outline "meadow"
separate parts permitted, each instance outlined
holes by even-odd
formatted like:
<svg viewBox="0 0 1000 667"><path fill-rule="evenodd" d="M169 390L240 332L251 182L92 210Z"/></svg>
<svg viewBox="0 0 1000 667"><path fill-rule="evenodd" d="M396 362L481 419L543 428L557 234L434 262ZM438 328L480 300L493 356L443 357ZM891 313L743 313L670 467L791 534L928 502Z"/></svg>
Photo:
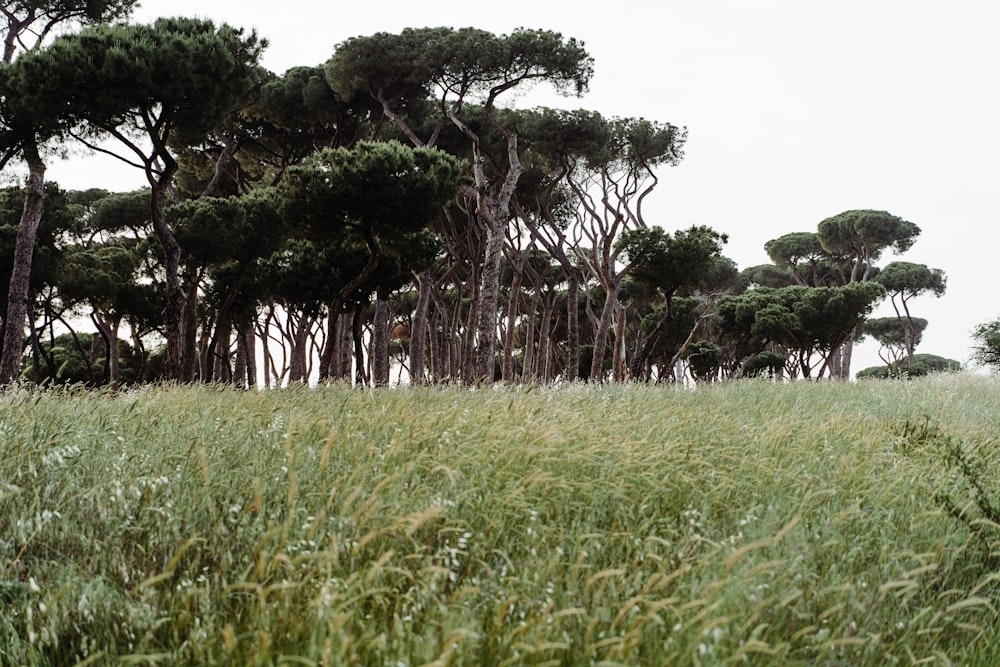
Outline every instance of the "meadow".
<svg viewBox="0 0 1000 667"><path fill-rule="evenodd" d="M0 394L0 665L991 665L1000 663L1000 447L1000 379L957 374L902 381L778 384L752 380L691 389L630 385L479 389L401 388L373 391L340 386L248 392L212 387L156 387L111 393L16 388Z"/></svg>

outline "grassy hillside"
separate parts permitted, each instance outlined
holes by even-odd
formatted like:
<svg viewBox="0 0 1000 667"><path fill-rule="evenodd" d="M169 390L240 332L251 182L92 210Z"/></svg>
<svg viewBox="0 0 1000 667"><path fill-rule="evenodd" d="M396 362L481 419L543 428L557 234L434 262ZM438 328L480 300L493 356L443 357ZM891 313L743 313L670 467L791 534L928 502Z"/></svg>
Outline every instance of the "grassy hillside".
<svg viewBox="0 0 1000 667"><path fill-rule="evenodd" d="M363 391L342 387L248 393L204 387L143 389L119 395L14 390L0 395L0 663L8 665L130 664L607 665L774 665L998 664L1000 487L1000 383L994 378L955 375L898 382L781 385L747 381L694 391L632 386L478 390L446 388Z"/></svg>

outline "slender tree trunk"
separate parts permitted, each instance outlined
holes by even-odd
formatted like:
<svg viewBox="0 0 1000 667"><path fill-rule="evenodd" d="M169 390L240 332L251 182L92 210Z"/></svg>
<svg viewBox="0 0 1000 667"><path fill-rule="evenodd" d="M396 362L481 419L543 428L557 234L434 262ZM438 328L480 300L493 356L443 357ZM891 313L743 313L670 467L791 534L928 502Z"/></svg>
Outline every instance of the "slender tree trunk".
<svg viewBox="0 0 1000 667"><path fill-rule="evenodd" d="M95 312L92 312L90 317L105 343L106 347L107 372L106 379L113 390L118 390L120 383L120 360L118 346L118 335L119 321L115 320L108 322Z"/></svg>
<svg viewBox="0 0 1000 667"><path fill-rule="evenodd" d="M336 357L338 341L334 334L338 329L341 314L332 307L330 307L327 317L327 330L328 334L325 341L323 350L321 351L319 369L319 381L322 382L336 376L339 371L339 365L336 364Z"/></svg>
<svg viewBox="0 0 1000 667"><path fill-rule="evenodd" d="M154 232L164 252L164 265L166 289L166 306L164 310L164 329L166 341L166 356L164 364L164 375L167 380L185 382L184 329L185 296L181 278L180 265L181 249L172 230L166 220L165 211L165 203L168 185L176 168L175 164L166 168L158 181L151 182L151 221Z"/></svg>
<svg viewBox="0 0 1000 667"><path fill-rule="evenodd" d="M233 381L240 387L253 388L257 386L257 371L255 337L253 326L253 317L243 312L234 319L236 334L236 355Z"/></svg>
<svg viewBox="0 0 1000 667"><path fill-rule="evenodd" d="M474 371L473 383L493 382L495 378L496 350L499 297L503 258L503 247L506 239L502 222L494 218L488 221L485 255L478 298L475 303L476 313L475 335L477 347Z"/></svg>
<svg viewBox="0 0 1000 667"><path fill-rule="evenodd" d="M641 379L648 382L651 376L651 366L648 361L671 323L673 318L672 307L672 298L668 297L666 304L664 316L658 321L655 327L637 351L629 365L629 374L632 378Z"/></svg>
<svg viewBox="0 0 1000 667"><path fill-rule="evenodd" d="M352 362L353 356L352 352L353 332L353 318L348 318L346 312L339 320L338 337L338 360L337 362L338 374L335 378L351 381Z"/></svg>
<svg viewBox="0 0 1000 667"><path fill-rule="evenodd" d="M206 351L206 362L204 366L204 382L210 382L231 383L239 373L231 370L230 361L230 351L233 327L233 321L230 313L225 313L223 308L218 315L218 319Z"/></svg>
<svg viewBox="0 0 1000 667"><path fill-rule="evenodd" d="M409 372L411 384L423 384L425 380L424 368L425 364L425 342L427 338L427 330L428 316L432 286L431 271L428 269L421 272L417 278L418 300L412 320L410 335L410 367Z"/></svg>
<svg viewBox="0 0 1000 667"><path fill-rule="evenodd" d="M611 329L615 307L618 299L620 280L614 278L608 290L607 289L606 299L594 338L594 350L590 376L591 380L597 382L604 382L604 362L606 353L607 343Z"/></svg>
<svg viewBox="0 0 1000 667"><path fill-rule="evenodd" d="M539 348L537 361L538 367L538 371L537 375L543 384L550 382L552 378L551 369L551 339L552 323L554 307L552 295L542 300L542 318L539 336Z"/></svg>
<svg viewBox="0 0 1000 667"><path fill-rule="evenodd" d="M432 344L430 366L433 383L440 383L447 377L450 367L450 346L449 337L451 333L448 309L436 290L432 294L434 306L431 324L431 338Z"/></svg>
<svg viewBox="0 0 1000 667"><path fill-rule="evenodd" d="M30 287L31 266L38 226L44 211L44 183L45 165L40 157L37 144L33 139L26 141L22 150L28 169L23 209L16 240L12 272L8 292L8 306L4 324L3 350L0 356L0 386L11 384L20 374Z"/></svg>
<svg viewBox="0 0 1000 667"><path fill-rule="evenodd" d="M248 351L247 338L243 330L237 326L236 329L236 348L233 371L231 382L238 387L251 387L248 377L249 356Z"/></svg>
<svg viewBox="0 0 1000 667"><path fill-rule="evenodd" d="M390 308L388 299L383 294L378 294L376 298L376 305L373 315L373 329L370 356L372 360L372 385L376 387L383 387L389 384L390 375L389 360L390 326Z"/></svg>
<svg viewBox="0 0 1000 667"><path fill-rule="evenodd" d="M579 378L580 352L579 307L580 272L574 268L567 276L567 343L568 347L565 377L567 381L574 381Z"/></svg>
<svg viewBox="0 0 1000 667"><path fill-rule="evenodd" d="M523 366L522 373L522 381L534 381L538 379L538 354L536 342L536 318L541 300L540 286L536 284L533 288L532 296L526 316Z"/></svg>
<svg viewBox="0 0 1000 667"><path fill-rule="evenodd" d="M615 340L613 362L613 377L615 382L625 382L628 378L628 374L626 348L626 312L623 306L616 303L615 309Z"/></svg>
<svg viewBox="0 0 1000 667"><path fill-rule="evenodd" d="M854 345L857 338L858 327L855 327L846 341L842 343L839 348L840 356L836 368L836 378L845 380L849 379Z"/></svg>
<svg viewBox="0 0 1000 667"><path fill-rule="evenodd" d="M518 258L517 265L513 267L514 271L508 302L506 326L503 349L502 381L506 383L513 383L515 379L514 346L516 335L517 309L523 276L524 256L523 254Z"/></svg>
<svg viewBox="0 0 1000 667"><path fill-rule="evenodd" d="M181 379L183 383L193 383L204 372L204 368L199 368L198 341L198 285L200 281L195 271L191 270L182 278L186 286L183 295L183 302L181 327L182 335L182 365L183 371Z"/></svg>
<svg viewBox="0 0 1000 667"><path fill-rule="evenodd" d="M304 383L308 381L306 374L307 363L306 358L309 342L309 335L312 323L312 319L303 314L298 321L293 334L293 344L288 375L290 383Z"/></svg>
<svg viewBox="0 0 1000 667"><path fill-rule="evenodd" d="M368 308L368 302L366 301L357 306L354 311L352 319L351 333L355 362L355 377L356 383L360 386L370 386L371 382L366 367L363 340L364 316Z"/></svg>

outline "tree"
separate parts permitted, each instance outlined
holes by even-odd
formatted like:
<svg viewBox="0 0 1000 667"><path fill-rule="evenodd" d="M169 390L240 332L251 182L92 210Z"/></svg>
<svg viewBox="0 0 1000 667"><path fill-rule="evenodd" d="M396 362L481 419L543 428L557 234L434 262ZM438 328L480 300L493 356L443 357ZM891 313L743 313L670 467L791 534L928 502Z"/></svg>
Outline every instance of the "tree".
<svg viewBox="0 0 1000 667"><path fill-rule="evenodd" d="M439 150L426 148L409 148L397 142L360 142L351 150L344 148L325 150L317 155L313 163L290 168L278 188L281 215L292 225L296 225L310 238L322 243L339 246L352 241L364 249L363 266L342 285L329 306L334 324L344 306L357 299L365 286L370 286L388 251L399 257L415 250L423 254L421 246L413 237L439 216L443 206L455 197L462 184L467 182L464 173L466 165L461 161Z"/></svg>
<svg viewBox="0 0 1000 667"><path fill-rule="evenodd" d="M842 285L870 280L878 270L874 263L887 248L900 253L910 248L921 231L919 227L887 212L875 210L850 210L825 219L819 223L815 234L806 232L791 233L767 242L765 248L777 268L791 272L797 284L816 287ZM845 341L841 349L834 351L831 366L835 377L846 379L849 373L855 333ZM763 273L757 274L769 278L773 277Z"/></svg>
<svg viewBox="0 0 1000 667"><path fill-rule="evenodd" d="M659 227L634 229L626 231L618 242L618 249L629 259L628 271L636 280L658 290L664 300L665 311L660 320L634 356L629 367L629 375L634 378L649 378L647 361L673 319L673 301L677 291L685 287L698 288L709 275L728 237L704 226L695 226L685 230L680 230L671 235Z"/></svg>
<svg viewBox="0 0 1000 667"><path fill-rule="evenodd" d="M150 186L150 215L154 233L164 250L167 299L164 322L167 345L166 376L172 380L192 381L190 360L184 360L182 343L185 300L196 296L185 292L180 276L180 248L163 211L179 166L172 147L199 143L244 101L260 75L257 63L266 42L231 27L193 19L161 19L150 25L98 26L57 38L47 49L23 56L17 61L26 84L21 86L29 106L41 107L49 100L67 100L60 110L60 126L92 149L111 153L120 160L143 170ZM121 153L103 147L95 139L114 138Z"/></svg>
<svg viewBox="0 0 1000 667"><path fill-rule="evenodd" d="M257 300L250 294L260 261L277 251L287 236L287 226L278 213L278 199L274 188L262 188L240 196L199 198L185 201L167 208L167 216L182 251L183 273L189 294L196 294L207 277L210 285L208 302L214 307L205 325L207 331L214 327L203 355L200 377L203 381L236 381L240 384L253 384L255 377L241 373L234 378L229 364L230 358L229 350L234 326L237 332L238 347L244 363L253 366L252 347L246 341ZM198 303L189 299L184 357L194 362L195 313L193 307Z"/></svg>
<svg viewBox="0 0 1000 667"><path fill-rule="evenodd" d="M811 232L794 232L766 242L764 248L776 267L791 273L798 285L817 287L830 284L831 275L836 265L835 261L821 243L818 234Z"/></svg>
<svg viewBox="0 0 1000 667"><path fill-rule="evenodd" d="M884 250L892 248L896 253L903 253L912 246L920 232L920 227L885 211L873 210L849 210L819 222L817 235L822 248L832 256L844 257L847 261L846 269L849 273L842 282L863 282L869 279L872 269Z"/></svg>
<svg viewBox="0 0 1000 667"><path fill-rule="evenodd" d="M39 49L56 28L69 23L88 24L107 22L126 18L139 0L17 0L0 4L0 11L6 20L3 42L3 62L11 63L18 49L25 51Z"/></svg>
<svg viewBox="0 0 1000 667"><path fill-rule="evenodd" d="M69 248L60 267L60 294L64 299L90 302L91 310L90 317L104 341L107 357L107 380L113 388L117 388L121 380L118 337L119 326L126 313L126 306L141 260L134 243L109 242Z"/></svg>
<svg viewBox="0 0 1000 667"><path fill-rule="evenodd" d="M66 99L65 91L54 97L31 98L33 82L22 80L10 70L17 50L36 51L57 27L68 24L92 24L122 18L128 15L139 0L20 0L0 6L5 20L3 40L3 67L0 78L0 169L16 156L21 156L28 168L24 198L4 321L3 351L0 355L0 385L10 384L19 374L24 335L32 257L38 226L44 210L45 166L39 147L59 132L56 120Z"/></svg>
<svg viewBox="0 0 1000 667"><path fill-rule="evenodd" d="M893 363L887 366L880 366L870 367L860 371L855 375L859 379L882 379L897 378L907 379L927 375L931 373L948 372L957 372L962 370L962 364L956 360L946 358L931 354L915 354L912 365Z"/></svg>
<svg viewBox="0 0 1000 667"><path fill-rule="evenodd" d="M794 364L790 369L801 371L803 377L810 377L817 363L813 358L818 353L821 363L819 377L829 368L832 354L852 336L854 330L870 312L876 302L885 296L885 289L877 283L865 282L836 287L807 288L799 285L775 289L759 288L737 295L722 297L717 306L726 332L747 341L754 339L779 347L792 355Z"/></svg>
<svg viewBox="0 0 1000 667"><path fill-rule="evenodd" d="M906 358L907 364L912 365L912 348L919 344L923 333L928 323L924 318L907 318L897 317L873 318L867 320L862 324L861 333L866 336L870 336L880 343L879 357L884 361L887 367L898 365Z"/></svg>
<svg viewBox="0 0 1000 667"><path fill-rule="evenodd" d="M520 115L518 122L528 143L536 171L553 171L548 188L543 188L533 203L519 202L523 210L538 209L541 222L533 222L532 216L522 216L532 233L564 268L570 293L576 292L585 274L599 283L604 293L603 307L596 322L589 378L602 379L608 338L616 315L613 373L615 378L623 379L626 372L623 352L624 312L618 296L627 267L619 263L616 242L623 230L646 227L642 204L658 184L655 169L662 165L676 166L682 160L687 131L671 124L632 118L604 118L598 113L584 110L566 111L544 109L538 112ZM574 262L564 255L572 253Z"/></svg>
<svg viewBox="0 0 1000 667"><path fill-rule="evenodd" d="M417 146L433 146L444 124L451 124L462 133L471 149L470 165L474 182L467 192L486 234L475 326L477 345L474 381L492 381L494 376L501 270L506 227L511 217L511 201L523 169L520 157L517 132L501 122L497 103L506 92L532 82L548 82L561 91L584 92L592 74L592 60L576 39L565 40L557 33L521 29L500 37L478 29L426 28L404 30L399 36L382 33L366 38L356 38L339 45L327 66L327 78L335 92L348 98L365 92L380 104L382 113ZM507 157L502 163L488 161L483 146L483 135L468 122L465 110L479 100L490 130L504 137ZM438 99L439 119L428 137L419 137L404 115L432 95Z"/></svg>
<svg viewBox="0 0 1000 667"><path fill-rule="evenodd" d="M973 329L972 336L976 343L973 348L973 360L980 364L993 367L995 371L1000 369L1000 318L979 324Z"/></svg>
<svg viewBox="0 0 1000 667"><path fill-rule="evenodd" d="M917 342L918 326L911 314L908 303L913 297L929 292L938 297L942 296L946 289L946 277L941 269L930 269L926 265L900 261L896 261L889 264L880 271L874 279L886 288L898 318L904 322L905 344L908 365L913 365L914 352Z"/></svg>

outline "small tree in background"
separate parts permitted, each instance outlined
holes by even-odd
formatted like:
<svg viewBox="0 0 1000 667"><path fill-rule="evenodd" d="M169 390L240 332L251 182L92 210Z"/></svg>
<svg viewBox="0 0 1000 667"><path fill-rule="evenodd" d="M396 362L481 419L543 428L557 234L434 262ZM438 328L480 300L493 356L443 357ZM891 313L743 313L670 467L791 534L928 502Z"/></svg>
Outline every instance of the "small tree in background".
<svg viewBox="0 0 1000 667"><path fill-rule="evenodd" d="M977 325L971 334L977 343L973 348L973 360L980 364L991 367L995 370L1000 370L1000 318Z"/></svg>

